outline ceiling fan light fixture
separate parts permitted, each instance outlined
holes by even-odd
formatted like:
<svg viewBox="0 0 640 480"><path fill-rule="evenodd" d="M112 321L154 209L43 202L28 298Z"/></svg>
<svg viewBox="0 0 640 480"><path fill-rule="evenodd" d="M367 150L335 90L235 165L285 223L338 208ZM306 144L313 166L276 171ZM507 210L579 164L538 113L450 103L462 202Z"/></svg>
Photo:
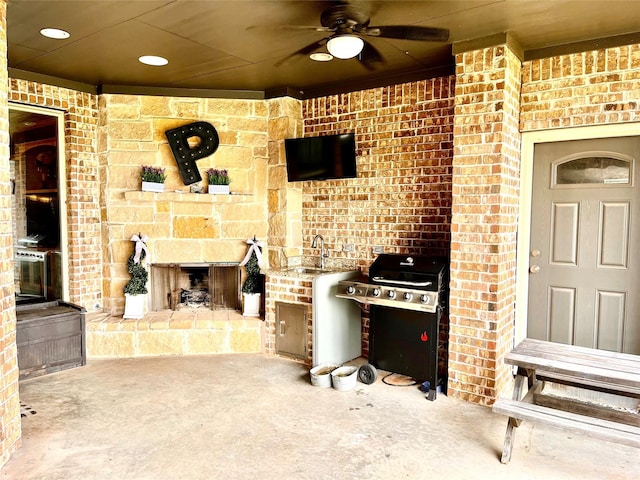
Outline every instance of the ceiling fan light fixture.
<svg viewBox="0 0 640 480"><path fill-rule="evenodd" d="M327 48L330 54L337 58L344 59L349 59L357 56L362 50L364 46L364 41L358 36L350 34L345 34L343 35L337 35L330 38L327 43Z"/></svg>
<svg viewBox="0 0 640 480"><path fill-rule="evenodd" d="M310 59L320 62L325 62L330 61L334 58L331 54L323 52L315 52L317 53L313 53L310 55Z"/></svg>

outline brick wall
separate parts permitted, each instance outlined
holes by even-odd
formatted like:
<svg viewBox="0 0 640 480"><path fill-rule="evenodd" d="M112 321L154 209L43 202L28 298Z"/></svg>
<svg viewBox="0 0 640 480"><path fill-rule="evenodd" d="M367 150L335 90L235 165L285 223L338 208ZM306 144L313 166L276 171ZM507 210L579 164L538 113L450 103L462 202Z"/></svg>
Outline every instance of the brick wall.
<svg viewBox="0 0 640 480"><path fill-rule="evenodd" d="M322 234L331 257L343 257L354 260L365 272L374 258L372 246L381 244L388 253L411 253L448 255L450 239L451 192L451 165L453 142L453 77L434 79L307 100L303 104L304 136L355 132L357 152L357 178L316 182L303 182L302 248L305 255L316 255L310 245L315 234ZM344 243L355 244L355 252L341 252Z"/></svg>
<svg viewBox="0 0 640 480"><path fill-rule="evenodd" d="M304 136L355 132L357 153L357 178L316 182L302 182L302 253L307 256L317 256L317 252L310 247L315 234L322 234L330 257L351 261L366 274L376 256L372 251L373 246L382 246L386 253L404 253L449 256L451 213L451 167L453 151L453 113L454 77L446 77L307 100L303 104ZM368 355L368 314L365 309L362 333L363 355ZM442 322L442 343L446 344L448 322L446 316ZM342 252L342 244L354 244L354 252ZM446 357L446 349L441 353Z"/></svg>
<svg viewBox="0 0 640 480"><path fill-rule="evenodd" d="M512 347L514 316L519 177L520 137L518 129L521 62L505 45L456 55L456 97L454 139L451 268L449 371L449 395L484 404L490 403L509 378L509 371L499 360Z"/></svg>
<svg viewBox="0 0 640 480"><path fill-rule="evenodd" d="M522 101L520 125L523 132L532 130L640 121L640 43L621 47L605 49L530 61L523 64L522 79Z"/></svg>
<svg viewBox="0 0 640 480"><path fill-rule="evenodd" d="M276 306L277 302L301 305L305 307L305 317L307 322L306 329L306 350L307 356L305 361L308 365L312 365L312 327L313 323L312 298L312 280L289 278L272 275L267 275L266 280L266 289L269 293L266 299L265 306L265 352L269 354L276 354Z"/></svg>
<svg viewBox="0 0 640 480"><path fill-rule="evenodd" d="M137 166L161 159L171 168L171 157L161 152L164 127L193 119L213 121L227 147L252 145L257 170L235 178L252 189L251 180L265 186L262 218L269 220L269 238L280 251L269 261L277 267L290 252L316 255L309 245L316 232L324 235L332 257L352 259L364 270L372 261L371 245L382 245L390 252L419 251L423 253L447 251L451 241L454 267L452 278L452 344L449 391L455 396L487 404L509 375L500 362L511 337L515 267L515 218L517 214L519 139L517 121L521 131L610 123L640 121L640 44L525 62L519 75L519 63L508 49L497 47L458 55L458 76L302 101L302 116L295 100L264 102L265 113L245 109L246 102L222 101L214 109L210 100L147 99L143 109L141 97L104 99L110 117L98 130L98 98L92 95L6 77L5 0L0 0L1 71L10 90L1 99L64 110L68 185L71 301L91 308L100 298L105 278L105 292L112 292L115 257L123 262L130 247L124 226L110 218L109 202L122 205L134 199L168 218L174 207L137 192L124 193L138 189ZM284 189L282 137L306 135L355 131L359 150L357 179L308 182ZM1 271L3 309L0 318L0 406L0 466L19 442L19 423L12 272ZM0 200L6 213L10 206L6 102L0 105ZM153 136L147 141L121 137L133 115L145 115ZM10 230L0 230L0 258L12 259ZM454 90L457 81L455 173L452 180ZM239 241L254 233L242 227L234 236ZM108 191L99 189L101 180L120 186ZM341 252L342 243L354 243L355 253ZM106 222L108 231L101 237L100 220ZM121 242L122 252L114 256L114 244ZM112 250L101 268L104 248ZM517 89L522 81L519 107ZM168 188L179 188L170 179ZM235 115L226 108L238 108ZM111 170L112 152L115 170Z"/></svg>
<svg viewBox="0 0 640 480"><path fill-rule="evenodd" d="M12 263L13 255L13 244L11 214L11 194L9 156L9 128L7 94L8 77L7 72L6 5L5 0L0 0L0 213L0 257L3 266L0 270L0 302L2 306L0 313L0 467L5 464L11 454L20 446L21 440L20 407L19 403L16 337L16 321Z"/></svg>
<svg viewBox="0 0 640 480"><path fill-rule="evenodd" d="M40 84L23 80L9 79L9 100L14 102L64 111L64 125L59 125L64 131L66 170L67 228L69 261L67 266L69 277L69 300L92 310L95 303L102 304L102 294L100 236L101 223L99 202L101 189L96 152L98 113L97 96L63 88Z"/></svg>

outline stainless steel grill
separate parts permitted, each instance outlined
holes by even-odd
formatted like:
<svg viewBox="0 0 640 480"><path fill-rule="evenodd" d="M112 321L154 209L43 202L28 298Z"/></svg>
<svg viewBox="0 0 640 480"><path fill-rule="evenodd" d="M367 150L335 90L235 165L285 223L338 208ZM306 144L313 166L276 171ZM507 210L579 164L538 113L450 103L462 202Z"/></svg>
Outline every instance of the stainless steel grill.
<svg viewBox="0 0 640 480"><path fill-rule="evenodd" d="M338 283L336 295L345 298L349 298L364 304L378 305L432 313L435 313L445 298L443 294L445 288L444 279L447 264L443 259L424 256L408 256L388 254L379 256L370 267L370 282L342 281Z"/></svg>
<svg viewBox="0 0 640 480"><path fill-rule="evenodd" d="M428 400L434 400L439 386L446 388L438 375L439 324L447 300L448 263L445 259L425 256L413 256L386 254L379 256L369 268L369 281L340 281L336 290L336 296L347 298L370 306L369 351L369 363L380 369L409 376L423 384Z"/></svg>

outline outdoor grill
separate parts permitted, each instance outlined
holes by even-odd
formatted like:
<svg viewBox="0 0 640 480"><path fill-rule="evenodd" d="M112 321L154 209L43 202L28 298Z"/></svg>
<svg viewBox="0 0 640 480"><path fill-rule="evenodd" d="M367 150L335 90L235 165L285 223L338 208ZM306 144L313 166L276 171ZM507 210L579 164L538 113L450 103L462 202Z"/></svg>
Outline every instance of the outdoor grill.
<svg viewBox="0 0 640 480"><path fill-rule="evenodd" d="M446 306L448 275L448 260L439 257L384 254L377 257L369 269L369 282L341 280L337 287L336 296L351 299L370 306L369 353L369 363L379 369L409 376L418 382L423 383L429 400L435 400L438 386L444 386L438 379L438 351L440 319Z"/></svg>

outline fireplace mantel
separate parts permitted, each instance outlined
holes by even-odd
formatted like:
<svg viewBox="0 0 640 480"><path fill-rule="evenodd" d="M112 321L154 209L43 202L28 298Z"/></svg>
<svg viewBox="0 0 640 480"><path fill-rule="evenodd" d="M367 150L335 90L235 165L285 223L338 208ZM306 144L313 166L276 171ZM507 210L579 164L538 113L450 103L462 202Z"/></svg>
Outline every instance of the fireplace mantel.
<svg viewBox="0 0 640 480"><path fill-rule="evenodd" d="M240 193L232 192L227 195L200 193L194 193L177 191L163 192L145 192L135 190L124 192L124 197L126 201L145 202L163 201L189 203L232 203L254 202L254 195L250 193Z"/></svg>

